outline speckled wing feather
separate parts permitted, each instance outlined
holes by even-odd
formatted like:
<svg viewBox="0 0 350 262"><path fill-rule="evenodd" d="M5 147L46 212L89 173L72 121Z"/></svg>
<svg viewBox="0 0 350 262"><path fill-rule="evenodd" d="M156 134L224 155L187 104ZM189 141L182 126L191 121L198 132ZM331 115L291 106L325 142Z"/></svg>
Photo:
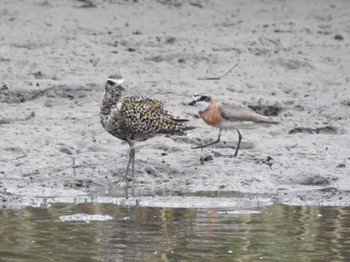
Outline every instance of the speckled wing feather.
<svg viewBox="0 0 350 262"><path fill-rule="evenodd" d="M171 119L173 116L168 113L164 108L165 102L157 99L153 99L145 97L139 96L126 96L123 100L123 105L120 112L121 122L119 119L119 123L127 134L133 139L138 139L142 140L155 135L157 133L166 133L183 134L184 125L176 122Z"/></svg>
<svg viewBox="0 0 350 262"><path fill-rule="evenodd" d="M273 123L277 123L268 117L261 115L253 111L253 110L246 106L238 103L233 102L227 103L223 102L219 102L218 105L218 109L220 112L223 118L234 121L250 121L254 122Z"/></svg>

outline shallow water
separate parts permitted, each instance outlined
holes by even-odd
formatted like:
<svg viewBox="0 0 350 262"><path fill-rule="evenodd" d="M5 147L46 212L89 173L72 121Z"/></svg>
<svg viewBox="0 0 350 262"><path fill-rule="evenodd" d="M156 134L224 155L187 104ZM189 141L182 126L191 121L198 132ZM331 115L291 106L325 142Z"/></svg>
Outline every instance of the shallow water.
<svg viewBox="0 0 350 262"><path fill-rule="evenodd" d="M20 209L0 209L0 261L190 261L350 261L350 207L303 207L278 205L249 209L229 209L217 208L203 209L132 207L124 207L112 204L55 204L48 208L39 208L27 207Z"/></svg>

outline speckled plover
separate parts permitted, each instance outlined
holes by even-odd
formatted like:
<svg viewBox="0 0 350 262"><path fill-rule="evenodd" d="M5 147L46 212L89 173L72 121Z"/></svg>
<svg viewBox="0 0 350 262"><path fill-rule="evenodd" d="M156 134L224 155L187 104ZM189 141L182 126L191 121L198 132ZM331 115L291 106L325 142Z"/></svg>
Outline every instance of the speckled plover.
<svg viewBox="0 0 350 262"><path fill-rule="evenodd" d="M219 134L217 140L208 144L193 147L193 149L199 148L203 148L220 142L221 131L228 129L236 129L238 134L238 142L234 156L237 156L241 141L242 137L241 132L240 134L239 129L253 129L259 126L261 126L280 123L273 120L266 116L261 115L255 112L248 107L239 103L233 102L226 102L214 99L211 95L204 93L194 93L193 97L193 101L190 102L189 105L201 105L202 107L199 112L200 117L204 120L204 122L211 126L219 128Z"/></svg>
<svg viewBox="0 0 350 262"><path fill-rule="evenodd" d="M113 74L108 77L101 103L100 110L100 120L104 129L112 135L122 140L127 141L130 147L130 153L126 171L123 179L127 179L130 164L132 163L132 175L134 175L134 167L135 151L134 147L135 141L143 141L158 134L169 134L184 135L186 130L194 129L191 127L187 127L184 123L179 123L187 120L177 119L173 117L174 116L164 109L165 102L160 100L141 96L124 96L126 88L124 79L121 75Z"/></svg>

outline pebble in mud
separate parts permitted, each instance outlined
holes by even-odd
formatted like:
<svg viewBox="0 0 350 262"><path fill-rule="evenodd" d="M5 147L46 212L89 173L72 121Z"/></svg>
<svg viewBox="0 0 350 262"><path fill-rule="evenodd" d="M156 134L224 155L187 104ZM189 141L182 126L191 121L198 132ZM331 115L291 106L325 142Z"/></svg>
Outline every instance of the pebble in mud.
<svg viewBox="0 0 350 262"><path fill-rule="evenodd" d="M334 37L334 39L340 41L344 40L344 37L342 35L338 34L337 33Z"/></svg>
<svg viewBox="0 0 350 262"><path fill-rule="evenodd" d="M205 156L201 156L200 159L200 164L202 164L203 166L204 162L205 162L213 160L213 157L211 155L207 155Z"/></svg>

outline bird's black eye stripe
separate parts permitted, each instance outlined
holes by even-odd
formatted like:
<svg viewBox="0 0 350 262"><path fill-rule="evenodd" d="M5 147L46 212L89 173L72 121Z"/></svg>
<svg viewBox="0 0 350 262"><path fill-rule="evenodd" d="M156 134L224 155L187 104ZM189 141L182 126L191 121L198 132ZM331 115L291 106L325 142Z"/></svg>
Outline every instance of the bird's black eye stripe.
<svg viewBox="0 0 350 262"><path fill-rule="evenodd" d="M208 96L201 96L199 100L200 101L210 102L210 97Z"/></svg>
<svg viewBox="0 0 350 262"><path fill-rule="evenodd" d="M115 85L115 82L114 82L110 80L108 80L107 83L108 84L112 86Z"/></svg>

